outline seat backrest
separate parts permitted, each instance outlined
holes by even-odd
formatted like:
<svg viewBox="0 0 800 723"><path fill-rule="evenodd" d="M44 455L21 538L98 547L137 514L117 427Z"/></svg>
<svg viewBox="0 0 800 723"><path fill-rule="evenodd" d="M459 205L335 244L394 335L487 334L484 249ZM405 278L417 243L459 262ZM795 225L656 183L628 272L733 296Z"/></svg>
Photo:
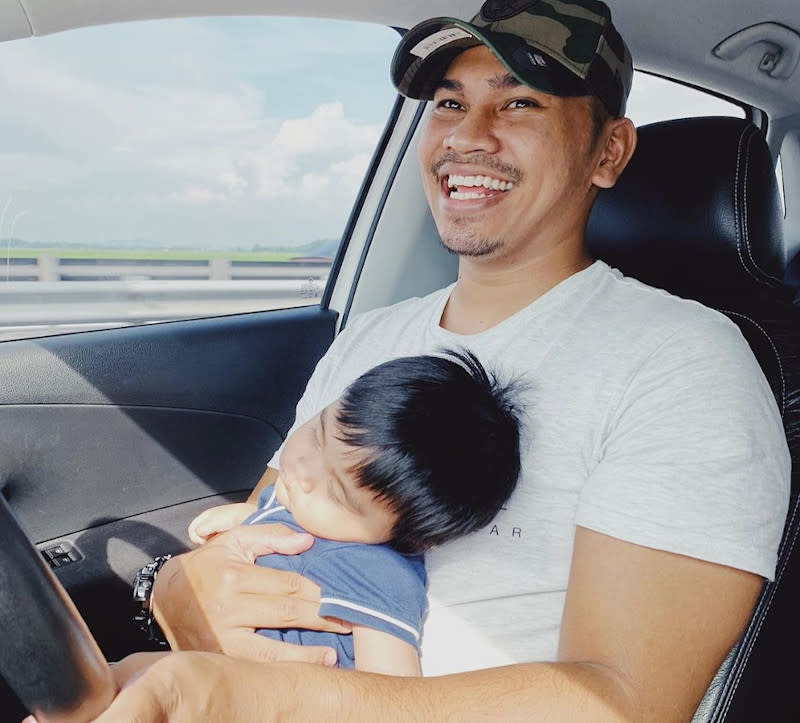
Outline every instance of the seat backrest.
<svg viewBox="0 0 800 723"><path fill-rule="evenodd" d="M710 117L663 122L640 128L637 151L615 188L601 192L589 221L587 239L591 252L629 276L687 298L692 298L723 312L739 325L768 379L781 412L792 458L791 504L780 549L775 582L766 583L745 634L716 679L695 720L714 721L800 721L800 696L794 695L793 685L800 668L796 647L800 637L800 556L795 545L800 522L797 491L800 484L800 309L792 305L792 290L783 284L785 260L780 203L772 158L761 131L745 119Z"/></svg>

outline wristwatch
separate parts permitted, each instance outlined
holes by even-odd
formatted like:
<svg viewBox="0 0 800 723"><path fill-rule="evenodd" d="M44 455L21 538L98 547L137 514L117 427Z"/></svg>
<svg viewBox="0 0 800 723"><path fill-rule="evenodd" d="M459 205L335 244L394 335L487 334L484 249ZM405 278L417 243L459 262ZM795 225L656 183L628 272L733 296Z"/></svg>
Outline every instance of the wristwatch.
<svg viewBox="0 0 800 723"><path fill-rule="evenodd" d="M133 617L133 624L146 636L147 640L161 647L168 647L168 643L152 614L152 591L157 576L161 568L173 556L168 554L154 558L153 562L148 563L137 572L133 584L133 599L136 611Z"/></svg>

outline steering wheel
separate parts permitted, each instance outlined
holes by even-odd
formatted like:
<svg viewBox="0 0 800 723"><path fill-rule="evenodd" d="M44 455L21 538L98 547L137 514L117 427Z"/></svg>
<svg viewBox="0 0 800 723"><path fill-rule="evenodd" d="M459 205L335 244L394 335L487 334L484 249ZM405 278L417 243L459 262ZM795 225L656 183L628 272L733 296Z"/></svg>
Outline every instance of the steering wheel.
<svg viewBox="0 0 800 723"><path fill-rule="evenodd" d="M93 719L109 706L117 691L111 670L89 630L66 592L20 526L5 498L0 493L0 628L3 632L3 643L0 647L0 673L39 723L83 723Z"/></svg>

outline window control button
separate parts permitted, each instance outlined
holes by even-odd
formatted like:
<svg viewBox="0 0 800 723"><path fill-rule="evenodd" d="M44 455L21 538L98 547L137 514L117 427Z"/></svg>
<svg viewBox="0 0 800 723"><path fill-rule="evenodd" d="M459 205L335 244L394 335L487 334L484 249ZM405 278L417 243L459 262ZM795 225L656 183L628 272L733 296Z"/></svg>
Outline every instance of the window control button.
<svg viewBox="0 0 800 723"><path fill-rule="evenodd" d="M40 550L42 555L52 568L60 568L74 563L83 559L81 553L70 544L66 542L55 544Z"/></svg>

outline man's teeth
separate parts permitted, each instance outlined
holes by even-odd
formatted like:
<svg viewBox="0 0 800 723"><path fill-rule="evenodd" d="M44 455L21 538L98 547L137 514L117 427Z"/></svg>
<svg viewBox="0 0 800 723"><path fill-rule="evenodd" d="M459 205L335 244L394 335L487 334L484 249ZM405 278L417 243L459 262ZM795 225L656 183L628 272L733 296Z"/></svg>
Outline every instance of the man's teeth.
<svg viewBox="0 0 800 723"><path fill-rule="evenodd" d="M482 175L460 175L452 174L448 176L448 188L467 187L482 187L489 190L494 190L507 191L513 189L513 183ZM451 191L450 197L459 200L463 200L476 199L486 197L486 194L478 192L467 192Z"/></svg>
<svg viewBox="0 0 800 723"><path fill-rule="evenodd" d="M455 190L450 192L449 197L453 199L460 200L466 200L484 198L488 197L488 195L484 193L472 192L460 192Z"/></svg>

